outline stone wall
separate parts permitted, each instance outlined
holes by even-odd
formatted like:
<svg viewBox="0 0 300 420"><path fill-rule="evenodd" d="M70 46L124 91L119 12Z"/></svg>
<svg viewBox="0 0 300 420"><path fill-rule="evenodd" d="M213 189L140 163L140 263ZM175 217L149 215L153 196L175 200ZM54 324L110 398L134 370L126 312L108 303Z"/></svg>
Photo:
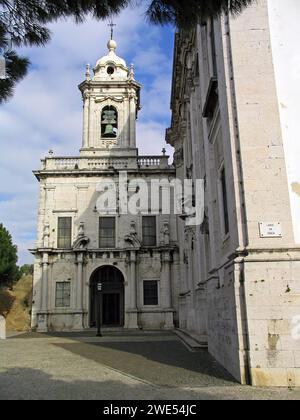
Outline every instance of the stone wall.
<svg viewBox="0 0 300 420"><path fill-rule="evenodd" d="M290 261L286 253L286 261L276 261L273 255L269 255L269 262L257 261L267 256L252 256L252 261L245 263L245 283L246 305L249 333L251 373L253 385L262 386L300 386L300 342L299 337L294 336L296 324L292 324L295 317L299 317L300 299L300 285L299 281L300 271L300 261ZM285 255L281 254L282 260Z"/></svg>
<svg viewBox="0 0 300 420"><path fill-rule="evenodd" d="M205 220L199 232L187 232L179 221L180 256L182 265L179 310L181 327L199 335L206 333L209 351L238 381L259 386L275 385L292 386L299 385L299 340L292 337L293 326L299 313L300 248L295 244L287 175L287 165L279 113L274 64L272 53L267 0L260 0L236 18L224 16L213 23L208 20L189 34L178 34L176 38L172 102L173 118L166 140L176 149L177 177L205 178ZM224 205L220 185L220 168L225 168L228 205L229 233L224 232ZM265 238L261 234L259 226L264 222L281 224L282 236ZM191 241L194 237L194 250L191 254ZM199 270L194 270L196 258Z"/></svg>

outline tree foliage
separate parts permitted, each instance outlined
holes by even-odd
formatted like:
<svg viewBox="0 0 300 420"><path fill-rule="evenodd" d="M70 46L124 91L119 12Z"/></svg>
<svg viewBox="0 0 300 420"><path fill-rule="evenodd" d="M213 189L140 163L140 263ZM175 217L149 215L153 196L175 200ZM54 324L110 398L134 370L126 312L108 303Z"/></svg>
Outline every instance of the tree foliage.
<svg viewBox="0 0 300 420"><path fill-rule="evenodd" d="M244 8L253 3L253 0L171 0L152 0L146 13L149 21L152 23L161 25L168 24L172 24L181 29L189 29L197 24L202 19L206 19L209 17L216 17L222 13L229 13L236 14L241 12Z"/></svg>
<svg viewBox="0 0 300 420"><path fill-rule="evenodd" d="M34 273L34 266L30 264L23 264L25 265L21 266L19 270L20 276L26 276L31 275L31 277Z"/></svg>
<svg viewBox="0 0 300 420"><path fill-rule="evenodd" d="M18 259L17 254L17 247L13 243L12 238L10 234L6 228L0 223L0 286L7 285L12 285L19 277L19 270L17 264Z"/></svg>
<svg viewBox="0 0 300 420"><path fill-rule="evenodd" d="M4 54L6 62L6 69L7 79L0 79L0 103L5 100L12 96L15 84L23 78L27 73L29 62L28 58L18 56L16 52L8 49ZM7 36L7 32L4 26L0 24L0 49L7 49L9 44Z"/></svg>
<svg viewBox="0 0 300 420"><path fill-rule="evenodd" d="M0 103L12 96L14 85L26 75L29 65L28 59L21 57L14 51L9 50L9 43L14 47L38 45L43 47L50 39L50 32L46 25L60 18L74 17L77 22L82 22L86 16L90 15L97 19L105 19L118 14L126 7L145 3L147 8L146 15L149 22L156 24L172 24L180 28L189 28L195 25L200 19L218 15L223 12L238 13L255 0L151 0L49 0L0 0L0 49L6 49L5 56L7 63L7 71L8 79L0 81Z"/></svg>

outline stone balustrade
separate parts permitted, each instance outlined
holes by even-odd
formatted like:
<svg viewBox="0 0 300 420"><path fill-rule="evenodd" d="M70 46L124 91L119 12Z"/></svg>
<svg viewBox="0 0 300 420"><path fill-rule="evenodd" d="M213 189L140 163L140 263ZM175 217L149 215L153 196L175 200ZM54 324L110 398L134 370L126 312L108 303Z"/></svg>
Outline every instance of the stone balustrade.
<svg viewBox="0 0 300 420"><path fill-rule="evenodd" d="M136 157L132 156L124 157L76 157L78 158L71 157L67 158L53 157L48 157L42 160L42 170L67 171L85 170L94 171L116 170L137 169L166 169L170 167L168 161L169 157L164 155L162 156L140 156Z"/></svg>
<svg viewBox="0 0 300 420"><path fill-rule="evenodd" d="M166 156L142 156L138 157L138 165L142 168L150 168L161 167L166 168L168 165L168 157Z"/></svg>

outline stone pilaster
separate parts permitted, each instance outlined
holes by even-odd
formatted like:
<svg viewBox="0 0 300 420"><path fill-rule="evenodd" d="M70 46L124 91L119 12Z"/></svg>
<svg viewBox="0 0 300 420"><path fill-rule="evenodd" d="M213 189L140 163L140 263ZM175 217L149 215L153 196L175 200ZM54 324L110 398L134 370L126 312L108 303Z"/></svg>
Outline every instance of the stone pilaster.
<svg viewBox="0 0 300 420"><path fill-rule="evenodd" d="M37 332L48 332L48 292L49 262L49 258L48 253L44 253L42 260L42 273L40 289L41 290L40 309L38 314L37 325Z"/></svg>
<svg viewBox="0 0 300 420"><path fill-rule="evenodd" d="M81 311L82 311L83 303L83 265L84 261L82 252L81 253L77 255L77 270L76 289L76 310Z"/></svg>
<svg viewBox="0 0 300 420"><path fill-rule="evenodd" d="M89 102L89 113L88 120L89 118L88 129L88 147L94 147L93 140L92 142L93 136L93 131L94 121L93 117L94 105L94 98L91 96L90 95Z"/></svg>
<svg viewBox="0 0 300 420"><path fill-rule="evenodd" d="M130 254L130 281L129 279L130 285L129 289L130 293L130 304L131 308L127 311L127 318L126 327L128 328L137 329L138 327L138 321L137 316L138 318L137 299L137 277L136 273L137 269L137 255L136 251L131 251Z"/></svg>
<svg viewBox="0 0 300 420"><path fill-rule="evenodd" d="M165 251L164 253L163 251L162 262L162 274L163 290L163 294L164 298L163 301L163 305L165 309L170 309L172 306L172 292L171 281L170 270L171 258L170 253L169 251Z"/></svg>
<svg viewBox="0 0 300 420"><path fill-rule="evenodd" d="M162 305L165 311L165 328L167 329L174 328L174 312L172 306L172 293L171 270L171 263L172 259L171 258L170 251L164 251L162 255Z"/></svg>
<svg viewBox="0 0 300 420"><path fill-rule="evenodd" d="M130 97L130 147L136 147L136 99L134 94L133 93Z"/></svg>
<svg viewBox="0 0 300 420"><path fill-rule="evenodd" d="M41 311L46 312L48 308L47 305L48 295L47 297L48 291L48 276L49 262L49 258L47 253L46 252L43 256L42 267L42 283L41 285L42 289L41 298L42 296L41 303Z"/></svg>
<svg viewBox="0 0 300 420"><path fill-rule="evenodd" d="M74 317L74 324L73 329L81 331L84 327L83 326L83 273L84 261L84 257L83 253L78 253L77 255L77 259L76 266L77 264L76 283L76 300L75 305L76 305Z"/></svg>
<svg viewBox="0 0 300 420"><path fill-rule="evenodd" d="M89 136L89 118L90 100L88 96L89 95L85 95L83 100L84 102L83 122L83 148L88 148Z"/></svg>

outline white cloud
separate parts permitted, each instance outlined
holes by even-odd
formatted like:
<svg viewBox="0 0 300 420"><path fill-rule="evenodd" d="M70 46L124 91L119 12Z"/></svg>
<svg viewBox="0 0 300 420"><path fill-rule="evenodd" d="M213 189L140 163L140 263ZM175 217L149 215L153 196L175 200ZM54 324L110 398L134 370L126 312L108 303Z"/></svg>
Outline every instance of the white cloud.
<svg viewBox="0 0 300 420"><path fill-rule="evenodd" d="M10 231L19 249L20 263L29 262L32 258L27 250L34 241L36 226L38 198L38 183L31 171L40 167L40 159L52 148L57 155L76 155L81 146L82 128L82 100L77 85L83 80L87 61L93 66L99 57L106 53L106 45L109 35L109 29L106 22L98 22L89 20L84 24L77 26L72 21L60 22L51 26L53 35L52 40L45 48L27 48L22 52L30 57L32 64L30 74L17 86L14 98L0 108L0 141L1 145L0 164L0 220ZM160 154L164 145L165 130L169 124L170 85L172 53L164 48L161 28L146 26L140 9L127 9L117 20L116 38L118 42L118 53L127 59L128 64L133 60L136 65L136 78L143 81L144 87L142 94L143 106L138 124L138 145L142 154Z"/></svg>
<svg viewBox="0 0 300 420"><path fill-rule="evenodd" d="M172 148L168 146L165 142L165 135L166 125L162 124L150 120L150 121L140 123L137 128L138 146L143 142L143 147L139 149L141 154L150 155L160 155L164 147L170 156L172 155Z"/></svg>

